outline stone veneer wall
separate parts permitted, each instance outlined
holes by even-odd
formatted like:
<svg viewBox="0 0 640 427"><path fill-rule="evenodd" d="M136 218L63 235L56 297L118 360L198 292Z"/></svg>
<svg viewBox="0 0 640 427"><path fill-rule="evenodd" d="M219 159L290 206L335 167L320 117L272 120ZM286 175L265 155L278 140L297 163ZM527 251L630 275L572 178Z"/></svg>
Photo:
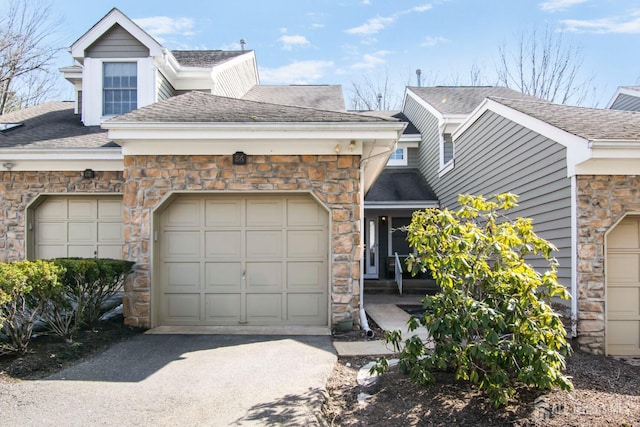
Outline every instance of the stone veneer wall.
<svg viewBox="0 0 640 427"><path fill-rule="evenodd" d="M247 192L270 191L278 192L297 191L310 191L330 209L331 226L330 253L331 273L329 279L329 293L331 301L332 324L349 315L358 320L360 239L359 228L359 156L320 156L316 155L248 156L247 165L233 165L231 156L124 156L124 227L125 237L124 258L136 262L135 271L125 285L124 310L126 324L145 327L151 326L151 236L150 222L154 211L168 193L184 191L208 191Z"/></svg>
<svg viewBox="0 0 640 427"><path fill-rule="evenodd" d="M0 209L0 261L5 262L25 259L25 228L27 207L42 193L53 194L72 195L76 193L121 193L123 181L122 172L104 172L96 171L95 179L82 179L82 171L64 171L58 172L24 171L8 172L0 172L0 200L2 201Z"/></svg>
<svg viewBox="0 0 640 427"><path fill-rule="evenodd" d="M577 220L578 236L577 278L578 288L578 341L582 349L599 354L605 353L605 255L604 236L627 212L640 212L640 176L604 175L586 175L577 177L577 204L578 216Z"/></svg>

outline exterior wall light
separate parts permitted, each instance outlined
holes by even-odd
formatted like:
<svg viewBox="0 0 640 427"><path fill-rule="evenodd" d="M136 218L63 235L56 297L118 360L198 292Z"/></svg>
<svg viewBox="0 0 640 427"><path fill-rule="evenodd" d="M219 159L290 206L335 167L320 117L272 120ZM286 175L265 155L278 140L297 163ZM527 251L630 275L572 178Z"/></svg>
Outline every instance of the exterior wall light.
<svg viewBox="0 0 640 427"><path fill-rule="evenodd" d="M88 168L83 171L82 176L85 179L91 179L95 178L95 171L91 169Z"/></svg>

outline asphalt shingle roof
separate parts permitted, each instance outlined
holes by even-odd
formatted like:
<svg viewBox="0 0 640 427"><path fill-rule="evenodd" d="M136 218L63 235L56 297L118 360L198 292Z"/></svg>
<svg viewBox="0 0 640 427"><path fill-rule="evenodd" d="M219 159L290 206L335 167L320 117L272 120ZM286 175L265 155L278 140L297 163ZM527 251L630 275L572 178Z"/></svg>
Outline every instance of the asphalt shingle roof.
<svg viewBox="0 0 640 427"><path fill-rule="evenodd" d="M298 85L284 86L256 85L245 94L243 98L247 100L294 106L315 108L326 110L345 111L345 106L342 89L341 85Z"/></svg>
<svg viewBox="0 0 640 427"><path fill-rule="evenodd" d="M420 135L419 131L411 121L407 118L405 114L399 111L387 110L372 110L370 111L359 111L360 115L361 114L369 115L379 117L394 118L406 123L407 123L407 126L403 132L403 135Z"/></svg>
<svg viewBox="0 0 640 427"><path fill-rule="evenodd" d="M414 168L386 168L382 172L365 197L365 202L374 202L379 201L390 202L428 201L429 202L437 201L437 197L419 170Z"/></svg>
<svg viewBox="0 0 640 427"><path fill-rule="evenodd" d="M470 114L487 97L495 97L521 99L530 99L539 100L539 99L505 87L479 86L437 86L435 87L409 87L409 89L429 104L443 115L450 114Z"/></svg>
<svg viewBox="0 0 640 427"><path fill-rule="evenodd" d="M588 140L602 139L607 140L640 140L640 112L587 108L555 104L543 101L522 100L498 98L492 97L491 99L516 110L548 123L556 127Z"/></svg>
<svg viewBox="0 0 640 427"><path fill-rule="evenodd" d="M181 66L192 67L210 68L216 65L218 65L228 60L248 52L250 51L233 51L211 50L174 50L171 52Z"/></svg>
<svg viewBox="0 0 640 427"><path fill-rule="evenodd" d="M189 123L233 123L246 122L283 123L306 122L397 122L397 120L362 115L358 114L282 105L224 97L198 92L189 93L173 97L108 120L112 122L163 122L176 123L180 122Z"/></svg>
<svg viewBox="0 0 640 427"><path fill-rule="evenodd" d="M0 116L0 123L21 123L25 125L0 133L0 148L38 148L42 149L55 148L93 148L111 146L118 146L107 139L107 132L98 126L85 127L81 122L79 115L74 114L74 102L48 102L43 104Z"/></svg>

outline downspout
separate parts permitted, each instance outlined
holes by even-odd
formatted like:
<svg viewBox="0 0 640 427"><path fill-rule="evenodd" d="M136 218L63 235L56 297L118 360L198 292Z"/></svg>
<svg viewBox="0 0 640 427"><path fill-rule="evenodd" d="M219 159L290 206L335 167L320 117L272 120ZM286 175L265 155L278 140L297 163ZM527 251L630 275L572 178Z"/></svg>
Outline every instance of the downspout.
<svg viewBox="0 0 640 427"><path fill-rule="evenodd" d="M359 288L360 294L360 298L359 302L360 306L360 324L362 329L367 337L373 337L374 333L370 328L368 323L364 306L364 239L361 237L360 251L361 249L360 260ZM361 236L364 236L365 223L364 208L364 201L365 197L364 192L364 169L369 159L363 159L360 163L359 171L360 175L360 230Z"/></svg>
<svg viewBox="0 0 640 427"><path fill-rule="evenodd" d="M571 254L572 252L571 261L571 334L572 338L577 337L578 309L578 294L577 263L578 251L577 208L577 177L574 173L571 177Z"/></svg>

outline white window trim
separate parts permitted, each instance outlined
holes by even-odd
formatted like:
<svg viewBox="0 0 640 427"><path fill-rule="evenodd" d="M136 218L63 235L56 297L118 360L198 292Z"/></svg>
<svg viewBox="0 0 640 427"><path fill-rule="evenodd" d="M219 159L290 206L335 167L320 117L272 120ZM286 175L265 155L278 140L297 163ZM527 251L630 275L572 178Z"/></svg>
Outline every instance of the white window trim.
<svg viewBox="0 0 640 427"><path fill-rule="evenodd" d="M444 145L445 143L444 132L441 132L439 136L439 173L438 171L439 177L441 177L450 171L455 168L455 144L453 144L453 156L449 161L445 163L444 158Z"/></svg>
<svg viewBox="0 0 640 427"><path fill-rule="evenodd" d="M408 152L407 147L405 147L398 145L394 151L394 153L398 150L402 150L403 154L403 158L401 159L395 159L389 158L388 163L387 161L387 166L407 166L408 164L408 157L407 159Z"/></svg>

